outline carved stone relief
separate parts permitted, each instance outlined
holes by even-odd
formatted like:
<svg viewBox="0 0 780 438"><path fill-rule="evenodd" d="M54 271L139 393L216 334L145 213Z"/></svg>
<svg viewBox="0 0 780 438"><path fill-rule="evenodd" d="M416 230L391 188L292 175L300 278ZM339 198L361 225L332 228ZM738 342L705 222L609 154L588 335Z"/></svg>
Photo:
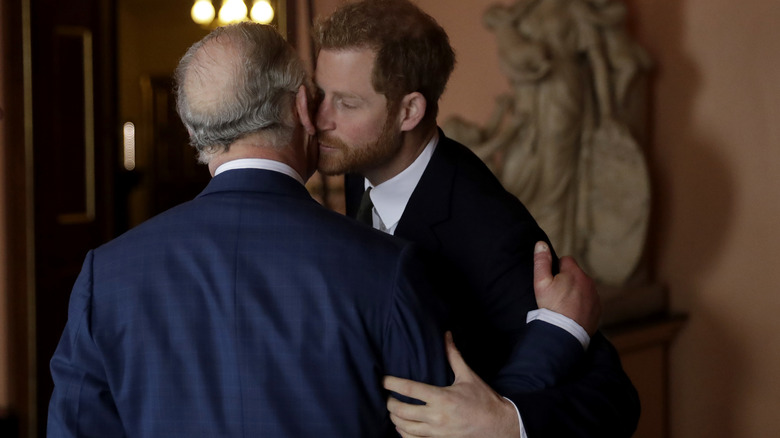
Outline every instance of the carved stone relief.
<svg viewBox="0 0 780 438"><path fill-rule="evenodd" d="M510 5L493 4L483 14L484 26L495 34L501 70L508 80L511 91L497 98L494 112L484 127L456 116L444 122L443 128L447 135L471 147L493 170L507 189L523 201L551 239L559 255L572 255L599 283L618 287L627 283L636 273L644 252L650 205L650 183L643 150L647 143L646 110L646 78L652 63L646 52L630 38L625 29L626 7L619 0L519 0Z"/></svg>

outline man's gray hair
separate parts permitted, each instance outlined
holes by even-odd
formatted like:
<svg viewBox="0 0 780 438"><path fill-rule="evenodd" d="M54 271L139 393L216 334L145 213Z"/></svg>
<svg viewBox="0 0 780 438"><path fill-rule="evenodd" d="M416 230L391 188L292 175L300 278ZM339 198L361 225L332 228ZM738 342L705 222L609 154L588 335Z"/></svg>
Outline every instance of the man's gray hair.
<svg viewBox="0 0 780 438"><path fill-rule="evenodd" d="M306 79L306 70L294 49L270 26L244 22L218 28L191 47L181 59L175 73L177 110L190 135L190 143L199 151L199 161L206 163L214 153L227 150L233 142L248 134L264 130L273 147L283 147L290 142L296 121L292 112L297 91Z"/></svg>

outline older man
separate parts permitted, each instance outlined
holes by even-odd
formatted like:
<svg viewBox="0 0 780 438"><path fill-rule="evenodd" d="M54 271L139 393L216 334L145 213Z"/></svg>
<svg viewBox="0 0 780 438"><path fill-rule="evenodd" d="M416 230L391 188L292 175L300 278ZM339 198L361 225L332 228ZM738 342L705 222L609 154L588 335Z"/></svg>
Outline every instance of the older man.
<svg viewBox="0 0 780 438"><path fill-rule="evenodd" d="M382 374L391 373L442 386L450 381L444 350L444 335L424 308L429 294L410 245L362 226L317 204L302 185L314 170L318 151L304 140L315 131L308 114L304 67L291 47L269 26L245 23L215 30L187 52L177 70L179 112L200 155L214 177L198 198L171 209L88 254L72 293L67 326L50 365L55 387L50 403L48 427L49 437L383 437L396 435L385 406Z"/></svg>

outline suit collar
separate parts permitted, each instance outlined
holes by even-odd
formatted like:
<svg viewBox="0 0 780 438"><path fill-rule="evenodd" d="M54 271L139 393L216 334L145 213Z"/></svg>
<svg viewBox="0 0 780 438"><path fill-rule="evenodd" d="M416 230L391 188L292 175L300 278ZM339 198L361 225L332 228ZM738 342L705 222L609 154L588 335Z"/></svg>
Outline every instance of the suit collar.
<svg viewBox="0 0 780 438"><path fill-rule="evenodd" d="M199 197L221 192L243 192L270 193L313 200L305 187L293 178L282 173L271 170L259 169L236 169L223 172L213 177L207 186L198 196Z"/></svg>
<svg viewBox="0 0 780 438"><path fill-rule="evenodd" d="M217 175L228 170L243 169L253 168L258 169L272 170L284 174L293 178L303 185L306 183L303 179L292 167L287 164L277 160L262 158L241 158L237 159L231 160L222 164L215 170L214 174Z"/></svg>

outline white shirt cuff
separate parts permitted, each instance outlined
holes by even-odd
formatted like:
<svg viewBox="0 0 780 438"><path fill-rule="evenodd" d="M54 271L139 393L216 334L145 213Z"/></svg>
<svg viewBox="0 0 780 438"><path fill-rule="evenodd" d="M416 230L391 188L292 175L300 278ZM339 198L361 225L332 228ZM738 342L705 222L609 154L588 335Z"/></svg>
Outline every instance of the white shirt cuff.
<svg viewBox="0 0 780 438"><path fill-rule="evenodd" d="M517 407L512 400L506 397L503 397L510 402L515 409L519 423L520 431L520 438L528 438L526 431L525 431L523 423L522 418Z"/></svg>
<svg viewBox="0 0 780 438"><path fill-rule="evenodd" d="M568 332L578 340L585 350L587 350L590 342L590 336L588 335L586 330L573 320L559 313L543 308L527 312L527 323L536 320L540 320L549 323L565 330Z"/></svg>

